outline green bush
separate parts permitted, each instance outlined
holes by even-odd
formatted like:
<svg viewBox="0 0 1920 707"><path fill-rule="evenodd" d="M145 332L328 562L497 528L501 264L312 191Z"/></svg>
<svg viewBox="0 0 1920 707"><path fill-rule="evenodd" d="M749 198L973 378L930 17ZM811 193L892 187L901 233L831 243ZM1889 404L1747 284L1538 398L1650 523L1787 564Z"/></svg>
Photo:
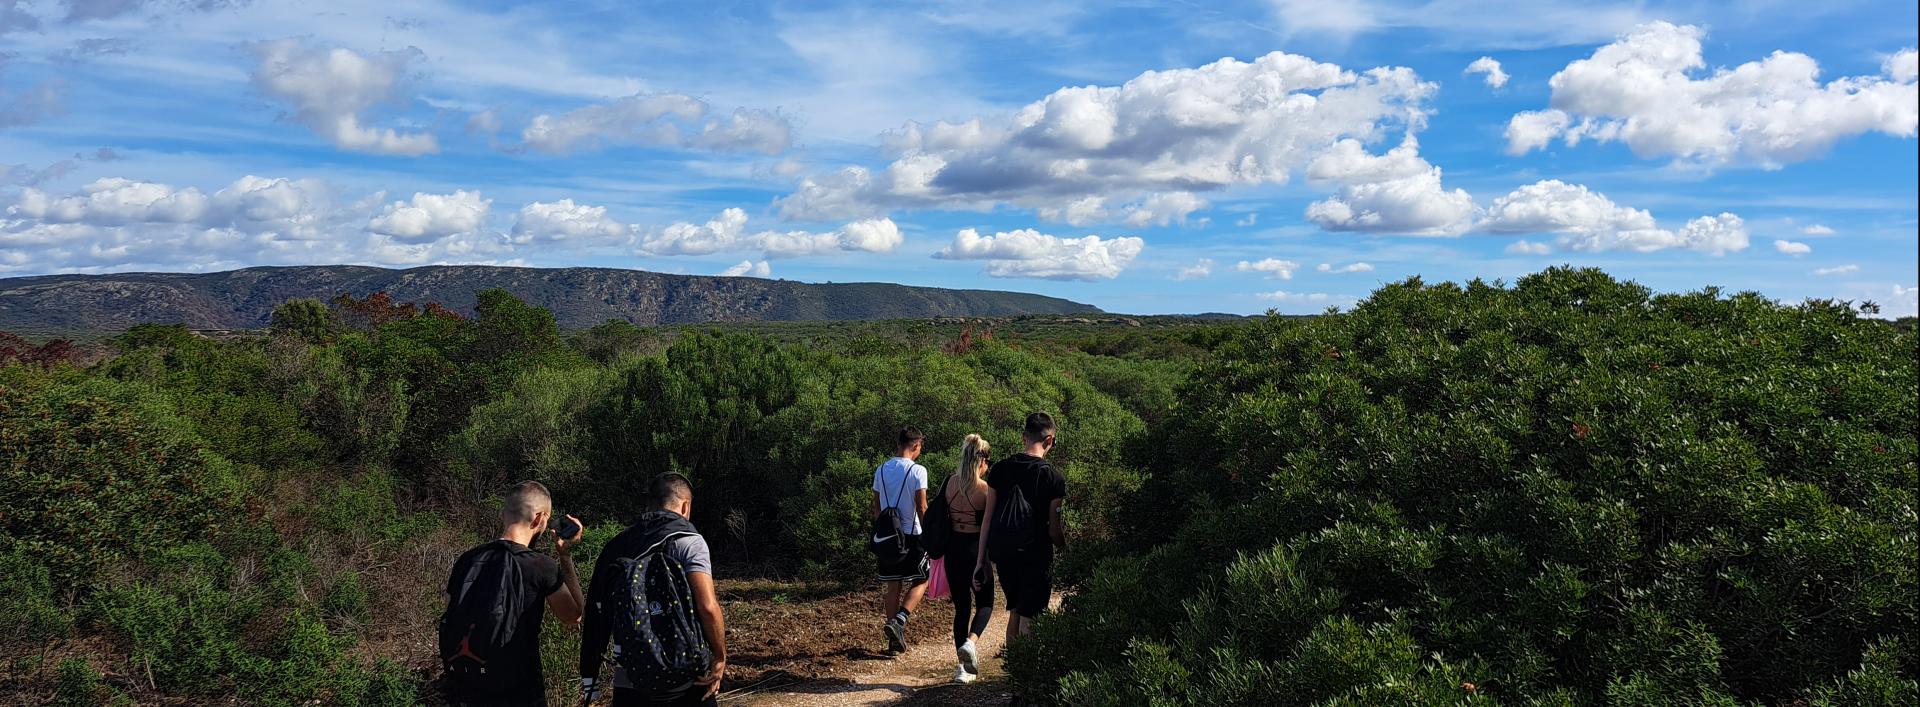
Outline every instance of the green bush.
<svg viewBox="0 0 1920 707"><path fill-rule="evenodd" d="M1105 561L1066 606L1011 649L1010 671L1025 692L1070 704L1428 704L1485 700L1566 704L1906 703L1914 693L1916 626L1916 446L1920 433L1915 336L1827 302L1783 307L1753 295L1659 295L1591 270L1551 270L1508 286L1404 283L1384 287L1350 313L1301 321L1272 317L1222 345L1182 391L1180 402L1132 453L1148 476L1112 518L1121 553Z"/></svg>
<svg viewBox="0 0 1920 707"><path fill-rule="evenodd" d="M58 662L54 704L73 707L93 707L106 702L111 691L102 681L99 673L81 658L67 658Z"/></svg>
<svg viewBox="0 0 1920 707"><path fill-rule="evenodd" d="M25 551L13 550L0 555L0 594L9 605L6 611L0 611L0 637L10 643L29 644L40 643L68 635L72 628L67 611L60 606L54 594L51 571Z"/></svg>

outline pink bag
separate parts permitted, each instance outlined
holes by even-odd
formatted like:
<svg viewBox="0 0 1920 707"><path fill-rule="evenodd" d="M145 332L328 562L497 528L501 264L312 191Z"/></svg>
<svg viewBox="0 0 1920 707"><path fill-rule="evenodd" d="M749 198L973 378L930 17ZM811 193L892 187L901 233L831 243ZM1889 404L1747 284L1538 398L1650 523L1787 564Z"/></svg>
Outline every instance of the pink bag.
<svg viewBox="0 0 1920 707"><path fill-rule="evenodd" d="M932 560L930 564L930 577L926 597L931 598L942 598L950 595L950 589L944 568L944 558Z"/></svg>

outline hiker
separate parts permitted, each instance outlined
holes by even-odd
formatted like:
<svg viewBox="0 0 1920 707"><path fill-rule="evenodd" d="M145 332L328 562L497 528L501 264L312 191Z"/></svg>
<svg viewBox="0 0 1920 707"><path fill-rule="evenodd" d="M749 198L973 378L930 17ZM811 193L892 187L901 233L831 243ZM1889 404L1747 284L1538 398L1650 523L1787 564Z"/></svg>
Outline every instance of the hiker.
<svg viewBox="0 0 1920 707"><path fill-rule="evenodd" d="M882 631L889 645L889 654L897 655L908 651L907 625L912 613L917 609L925 594L929 577L929 558L920 545L921 519L927 508L928 471L914 461L921 453L924 435L909 425L898 430L895 455L874 470L871 549L876 558L876 577L882 585L883 621Z"/></svg>
<svg viewBox="0 0 1920 707"><path fill-rule="evenodd" d="M954 606L953 637L959 662L954 681L964 684L973 682L979 674L977 641L991 619L995 595L990 568L979 590L974 590L973 575L978 566L979 542L989 491L985 476L989 468L990 444L977 434L969 434L964 440L956 471L943 485L939 497L944 503L948 533L945 545L944 570Z"/></svg>
<svg viewBox="0 0 1920 707"><path fill-rule="evenodd" d="M724 617L716 594L709 546L689 521L693 497L691 483L682 474L670 472L656 476L648 486L650 510L604 545L592 575L580 656L581 693L583 704L591 704L600 694L598 678L605 650L612 638L613 706L638 705L715 706L727 662Z"/></svg>
<svg viewBox="0 0 1920 707"><path fill-rule="evenodd" d="M439 625L439 643L450 700L454 705L546 705L545 688L539 652L543 600L563 626L579 623L585 603L570 552L579 535L579 519L566 515L572 535L554 539L557 558L529 549L535 538L547 531L553 503L547 487L531 480L519 485L504 498L500 513L503 528L498 539L468 550L454 563L445 591L449 601Z"/></svg>
<svg viewBox="0 0 1920 707"><path fill-rule="evenodd" d="M1064 476L1044 459L1055 444L1055 424L1050 415L1037 411L1027 416L1022 434L1023 450L993 464L987 478L988 490L984 513L988 521L980 532L978 557L973 582L976 590L983 590L992 577L986 574L989 562L998 575L1008 605L1007 642L1030 632L1032 621L1049 606L1052 592L1052 565L1055 549L1066 546L1062 510L1066 493Z"/></svg>

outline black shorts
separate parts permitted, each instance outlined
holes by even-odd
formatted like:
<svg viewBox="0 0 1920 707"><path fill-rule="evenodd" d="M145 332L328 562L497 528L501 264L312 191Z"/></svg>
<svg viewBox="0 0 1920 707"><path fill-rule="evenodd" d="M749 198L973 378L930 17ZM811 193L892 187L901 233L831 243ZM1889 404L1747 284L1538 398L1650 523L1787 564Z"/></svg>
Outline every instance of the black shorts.
<svg viewBox="0 0 1920 707"><path fill-rule="evenodd" d="M927 581L930 576L930 562L926 552L921 548L919 535L906 535L906 552L894 562L876 561L876 578L880 581L902 581L911 584L917 584Z"/></svg>
<svg viewBox="0 0 1920 707"><path fill-rule="evenodd" d="M990 558L999 577L1009 611L1022 617L1033 618L1045 611L1051 600L1053 579L1051 573L1053 550L1050 544L1040 543L1026 549L1015 551L990 552Z"/></svg>

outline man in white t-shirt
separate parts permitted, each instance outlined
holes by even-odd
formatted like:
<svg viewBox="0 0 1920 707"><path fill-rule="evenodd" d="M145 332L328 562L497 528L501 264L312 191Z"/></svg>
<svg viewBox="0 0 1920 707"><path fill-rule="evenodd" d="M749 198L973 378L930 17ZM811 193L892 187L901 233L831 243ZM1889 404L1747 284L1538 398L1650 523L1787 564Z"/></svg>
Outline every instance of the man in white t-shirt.
<svg viewBox="0 0 1920 707"><path fill-rule="evenodd" d="M928 471L914 461L921 454L924 434L910 426L900 429L894 457L881 464L874 473L871 517L878 517L883 509L891 508L896 511L906 542L906 551L898 558L888 558L878 561L876 575L883 588L883 632L888 640L890 653L897 654L907 651L906 628L908 619L924 597L929 577L929 559L920 544L921 520L928 506Z"/></svg>

